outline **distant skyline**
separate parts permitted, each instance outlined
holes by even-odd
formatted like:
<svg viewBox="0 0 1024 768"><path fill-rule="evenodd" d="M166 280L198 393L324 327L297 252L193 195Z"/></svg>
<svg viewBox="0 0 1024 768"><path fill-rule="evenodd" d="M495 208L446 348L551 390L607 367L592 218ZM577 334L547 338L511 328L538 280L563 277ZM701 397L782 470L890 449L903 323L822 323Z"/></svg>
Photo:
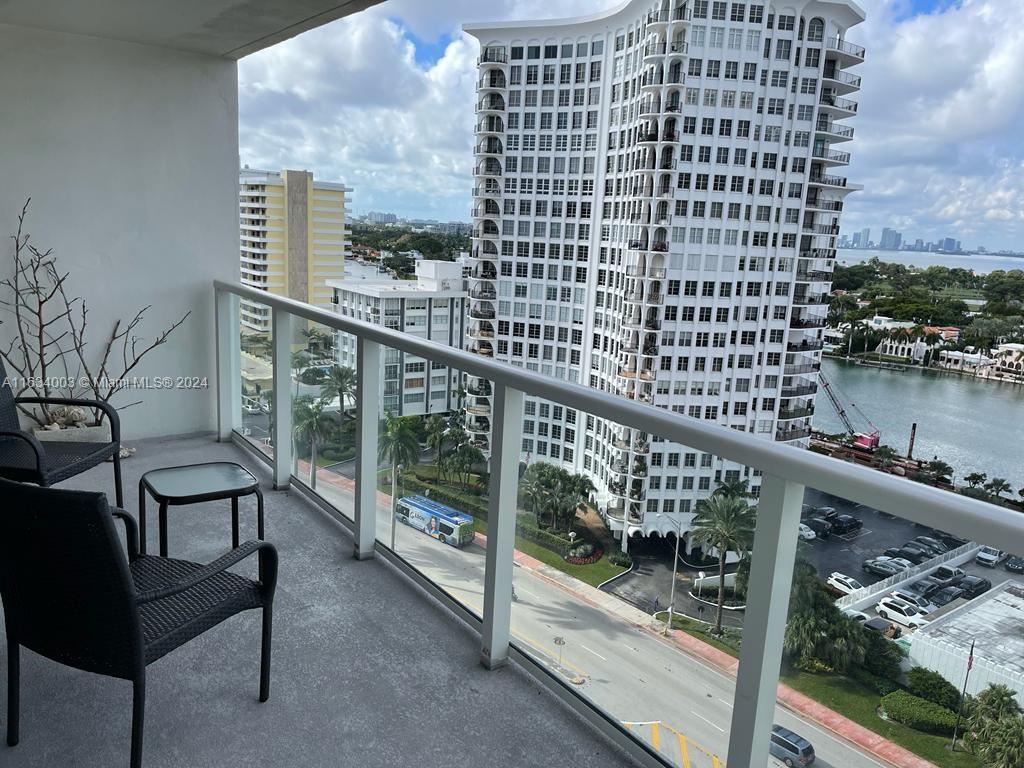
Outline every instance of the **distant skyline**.
<svg viewBox="0 0 1024 768"><path fill-rule="evenodd" d="M321 179L343 181L353 188L353 212L390 211L407 218L468 221L471 205L475 43L460 31L462 22L562 17L616 6L620 0L436 0L428 5L414 0L391 0L239 61L240 159L254 167L308 169ZM924 240L949 236L973 247L1024 250L1024 145L1019 136L1024 118L1024 3L1001 0L860 0L869 20L849 31L849 40L867 46L867 61L856 70L865 77L858 117L849 121L855 128L854 160L843 175L866 188L848 197L843 231L889 227L905 232L935 232Z"/></svg>

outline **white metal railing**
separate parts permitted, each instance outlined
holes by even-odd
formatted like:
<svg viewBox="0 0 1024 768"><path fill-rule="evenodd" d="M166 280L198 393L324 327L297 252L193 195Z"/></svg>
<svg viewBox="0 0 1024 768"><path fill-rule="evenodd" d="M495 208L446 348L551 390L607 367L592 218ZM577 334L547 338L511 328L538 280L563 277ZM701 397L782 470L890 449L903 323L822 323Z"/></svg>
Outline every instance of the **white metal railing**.
<svg viewBox="0 0 1024 768"><path fill-rule="evenodd" d="M492 448L484 593L482 660L487 667L501 666L509 657L515 506L524 395L542 398L756 469L763 472L741 649L727 756L732 766L763 764L773 721L784 631L805 485L855 502L970 539L997 543L1008 551L1024 552L1024 520L1018 512L806 451L607 393L497 362L236 283L216 280L218 432L222 440L230 439L241 413L239 358L239 298L270 306L274 327L273 349L275 434L274 481L287 485L291 467L289 390L291 321L300 317L358 338L357 447L355 510L355 555L367 558L384 545L375 541L377 448L381 390L380 349L393 348L493 382Z"/></svg>

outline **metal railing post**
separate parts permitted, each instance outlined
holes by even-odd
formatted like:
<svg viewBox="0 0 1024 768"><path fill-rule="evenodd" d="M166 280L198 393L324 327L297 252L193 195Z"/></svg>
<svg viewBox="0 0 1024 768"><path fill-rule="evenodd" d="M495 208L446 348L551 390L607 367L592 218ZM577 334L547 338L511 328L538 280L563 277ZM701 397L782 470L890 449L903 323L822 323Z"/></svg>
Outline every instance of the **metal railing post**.
<svg viewBox="0 0 1024 768"><path fill-rule="evenodd" d="M274 488L279 490L288 488L290 484L293 459L291 384L291 349L293 337L293 315L275 307L272 311L272 404L273 424L272 428Z"/></svg>
<svg viewBox="0 0 1024 768"><path fill-rule="evenodd" d="M805 486L766 474L762 480L746 603L743 632L730 733L728 759L730 766L767 766L770 734L774 718L778 682L804 490Z"/></svg>
<svg viewBox="0 0 1024 768"><path fill-rule="evenodd" d="M489 494L481 659L482 664L490 670L507 664L509 652L513 569L518 487L518 476L523 414L523 393L494 381L493 397Z"/></svg>
<svg viewBox="0 0 1024 768"><path fill-rule="evenodd" d="M232 432L240 427L241 415L240 329L239 318L239 297L231 292L217 289L215 293L216 348L217 400L217 432L219 441L231 441Z"/></svg>
<svg viewBox="0 0 1024 768"><path fill-rule="evenodd" d="M381 387L381 368L382 352L380 344L359 337L357 343L356 443L354 527L355 540L354 555L357 559L368 559L374 557L377 515L378 440Z"/></svg>

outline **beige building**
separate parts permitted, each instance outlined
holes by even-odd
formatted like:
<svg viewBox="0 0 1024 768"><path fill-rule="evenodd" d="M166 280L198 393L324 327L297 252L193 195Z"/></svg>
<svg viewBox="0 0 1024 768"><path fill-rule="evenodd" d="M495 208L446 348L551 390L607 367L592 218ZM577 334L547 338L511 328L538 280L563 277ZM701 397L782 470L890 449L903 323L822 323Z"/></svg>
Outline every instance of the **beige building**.
<svg viewBox="0 0 1024 768"><path fill-rule="evenodd" d="M266 171L243 168L239 174L239 206L241 283L278 295L286 296L325 308L331 308L332 292L326 281L344 279L344 259L350 254L351 243L347 220L349 210L345 207L352 190L341 183L314 181L312 172L298 170ZM268 331L270 327L270 309L253 302L242 301L242 325L258 331Z"/></svg>

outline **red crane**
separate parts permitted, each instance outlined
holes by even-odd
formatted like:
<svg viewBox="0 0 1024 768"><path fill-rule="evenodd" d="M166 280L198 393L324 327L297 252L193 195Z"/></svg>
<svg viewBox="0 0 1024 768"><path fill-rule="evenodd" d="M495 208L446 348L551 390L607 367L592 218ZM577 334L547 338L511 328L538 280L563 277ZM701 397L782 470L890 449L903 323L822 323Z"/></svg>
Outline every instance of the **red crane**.
<svg viewBox="0 0 1024 768"><path fill-rule="evenodd" d="M869 425L870 430L866 432L858 432L851 421L843 404L845 398L841 398L841 394L829 381L823 372L819 371L818 379L830 402L838 416L843 423L848 433L854 438L853 443L854 447L873 452L880 445L880 431L854 403L850 402L850 408Z"/></svg>

